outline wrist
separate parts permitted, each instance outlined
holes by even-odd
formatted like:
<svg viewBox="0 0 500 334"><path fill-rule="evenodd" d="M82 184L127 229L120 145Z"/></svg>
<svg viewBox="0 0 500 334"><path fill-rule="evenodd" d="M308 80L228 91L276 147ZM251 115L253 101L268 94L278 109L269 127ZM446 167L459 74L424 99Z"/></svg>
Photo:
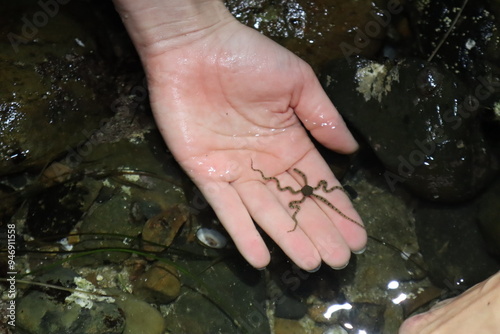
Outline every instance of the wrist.
<svg viewBox="0 0 500 334"><path fill-rule="evenodd" d="M202 38L226 22L234 19L221 0L113 0L116 9L120 15L128 32L141 57L155 55L192 42Z"/></svg>

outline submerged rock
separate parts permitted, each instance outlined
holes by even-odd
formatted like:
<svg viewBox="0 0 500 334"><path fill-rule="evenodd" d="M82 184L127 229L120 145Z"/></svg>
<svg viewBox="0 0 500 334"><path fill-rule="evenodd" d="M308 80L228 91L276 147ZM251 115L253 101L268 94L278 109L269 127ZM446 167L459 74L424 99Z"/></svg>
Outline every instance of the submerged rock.
<svg viewBox="0 0 500 334"><path fill-rule="evenodd" d="M480 106L479 98L469 93L467 87L451 72L434 64L416 60L406 60L382 63L358 58L350 63L342 62L333 63L323 72L322 81L327 92L341 114L363 136L387 169L384 175L392 190L396 184L402 184L424 198L441 201L458 201L470 198L482 190L489 180L496 163L484 138L478 117ZM485 81L484 88L489 84Z"/></svg>
<svg viewBox="0 0 500 334"><path fill-rule="evenodd" d="M146 272L142 274L134 284L134 294L147 302L165 304L171 302L180 295L181 283L179 279L179 273L175 267L166 263L157 260Z"/></svg>
<svg viewBox="0 0 500 334"><path fill-rule="evenodd" d="M17 300L17 315L16 327L22 329L23 333L32 334L40 333L51 334L71 333L78 334L122 334L125 327L125 320L123 314L112 298L107 296L104 291L98 290L89 282L79 277L69 269L57 269L40 277L40 282L72 289L75 288L79 290L74 292L60 290L48 287L42 289L38 288L30 290Z"/></svg>
<svg viewBox="0 0 500 334"><path fill-rule="evenodd" d="M117 292L119 295L115 302L124 314L126 319L124 331L120 334L161 334L165 333L166 327L165 320L157 309L145 302L134 297L134 296L124 293Z"/></svg>
<svg viewBox="0 0 500 334"><path fill-rule="evenodd" d="M183 205L176 205L149 219L145 224L142 231L142 238L145 242L143 247L145 251L154 252L161 252L171 245L173 241L180 229L189 219L189 212L187 207Z"/></svg>
<svg viewBox="0 0 500 334"><path fill-rule="evenodd" d="M461 292L491 276L499 270L498 262L488 254L485 241L482 237L478 223L478 216L483 218L478 208L489 204L482 197L470 203L457 205L446 205L434 203L423 203L415 210L416 230L422 255L429 269L429 276L436 286L447 288L456 293ZM498 203L498 196L495 201Z"/></svg>

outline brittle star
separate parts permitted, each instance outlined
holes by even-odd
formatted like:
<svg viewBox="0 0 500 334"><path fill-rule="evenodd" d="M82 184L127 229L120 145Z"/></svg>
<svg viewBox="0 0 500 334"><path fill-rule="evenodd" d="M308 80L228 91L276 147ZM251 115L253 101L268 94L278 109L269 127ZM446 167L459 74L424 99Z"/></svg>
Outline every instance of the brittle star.
<svg viewBox="0 0 500 334"><path fill-rule="evenodd" d="M313 197L325 204L339 214L343 218L356 224L363 228L365 227L360 223L346 215L322 196L313 192L321 188L325 193L329 193L335 190L341 190L347 194L347 193L342 186L334 186L328 189L328 184L326 180L320 180L315 188L309 185L308 186L307 176L300 170L296 168L293 169L294 172L301 176L304 182L304 186L300 189L296 190L289 186L282 187L279 180L275 177L269 177L265 176L262 170L254 168L253 164L253 160L251 160L251 166L252 170L259 172L264 181L269 181L271 180L276 182L278 191L288 191L292 194L297 194L301 193L303 197L299 200L294 200L288 203L288 207L295 210L291 217L295 223L294 227L287 232L294 232L299 224L296 217L301 208L300 205L304 202L307 197Z"/></svg>

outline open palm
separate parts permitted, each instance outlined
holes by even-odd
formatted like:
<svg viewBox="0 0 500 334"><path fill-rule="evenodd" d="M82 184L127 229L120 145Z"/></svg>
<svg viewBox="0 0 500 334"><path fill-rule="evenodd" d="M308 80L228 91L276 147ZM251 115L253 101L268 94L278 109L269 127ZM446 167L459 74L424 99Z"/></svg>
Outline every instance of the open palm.
<svg viewBox="0 0 500 334"><path fill-rule="evenodd" d="M242 254L254 266L258 268L268 265L270 255L254 224L253 220L268 234L299 267L308 270L318 267L323 259L331 267L341 267L347 263L351 250L358 251L366 244L366 234L363 228L346 219L319 201L308 198L301 204L301 209L297 216L298 228L290 233L295 224L291 217L294 210L289 207L290 201L302 199L302 195L278 190L276 181L265 181L260 174L251 168L251 164L268 176L276 176L283 187L288 185L297 190L304 186L302 178L292 170L297 167L307 175L309 184L314 187L321 180L326 180L330 188L339 183L308 137L305 127L320 143L345 154L354 151L357 145L337 112L325 94L309 66L290 52L255 31L240 24L234 20L213 28L209 35L176 46L165 52L158 51L141 54L147 73L153 111L159 128L175 158L199 187ZM316 193L324 197L347 216L360 221L347 196L340 190L327 193L317 189Z"/></svg>

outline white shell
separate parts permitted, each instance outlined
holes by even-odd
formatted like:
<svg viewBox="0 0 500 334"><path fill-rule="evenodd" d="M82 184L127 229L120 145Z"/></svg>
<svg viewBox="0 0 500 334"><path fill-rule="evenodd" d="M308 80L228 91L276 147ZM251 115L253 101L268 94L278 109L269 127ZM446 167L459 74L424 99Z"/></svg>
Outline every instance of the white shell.
<svg viewBox="0 0 500 334"><path fill-rule="evenodd" d="M218 249L224 248L227 244L227 238L216 230L208 228L199 228L196 233L196 236L199 242L206 247Z"/></svg>

